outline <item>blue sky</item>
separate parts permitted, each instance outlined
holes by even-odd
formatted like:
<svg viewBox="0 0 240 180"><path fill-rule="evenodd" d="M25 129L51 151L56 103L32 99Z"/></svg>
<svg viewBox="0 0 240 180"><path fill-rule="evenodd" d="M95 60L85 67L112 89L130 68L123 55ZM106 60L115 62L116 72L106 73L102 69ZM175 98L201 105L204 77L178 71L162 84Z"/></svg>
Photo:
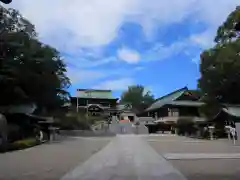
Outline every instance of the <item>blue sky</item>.
<svg viewBox="0 0 240 180"><path fill-rule="evenodd" d="M60 51L68 67L67 73L71 80L72 84L69 90L74 96L76 88L85 88L112 89L117 98L129 85L139 84L143 85L157 97L161 96L174 90L186 86L192 89L197 88L197 80L200 76L199 69L199 54L205 49L213 46L213 40L217 27L225 20L227 16L236 6L240 4L240 0L218 0L216 5L216 0L148 0L74 0L70 1L64 0L16 0L9 6L17 9L28 19L34 24L41 40L46 43L51 45Z"/></svg>

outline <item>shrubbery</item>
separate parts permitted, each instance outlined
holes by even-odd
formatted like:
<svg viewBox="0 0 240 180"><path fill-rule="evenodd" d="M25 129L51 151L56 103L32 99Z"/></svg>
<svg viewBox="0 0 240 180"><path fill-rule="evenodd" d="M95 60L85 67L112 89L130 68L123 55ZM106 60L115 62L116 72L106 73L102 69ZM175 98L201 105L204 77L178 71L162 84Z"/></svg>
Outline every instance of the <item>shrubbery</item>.
<svg viewBox="0 0 240 180"><path fill-rule="evenodd" d="M77 113L73 112L63 117L58 118L57 121L61 129L70 130L90 130L91 126L96 123L98 122L106 119L106 117L98 116L86 116L85 113Z"/></svg>
<svg viewBox="0 0 240 180"><path fill-rule="evenodd" d="M12 146L17 148L18 149L22 149L34 146L38 144L39 144L37 140L34 138L29 138L27 139L19 140L12 143Z"/></svg>
<svg viewBox="0 0 240 180"><path fill-rule="evenodd" d="M75 114L71 114L58 119L58 122L61 129L70 130L76 130L80 129L82 130L86 130L90 129L90 125L86 117L82 114L73 113Z"/></svg>
<svg viewBox="0 0 240 180"><path fill-rule="evenodd" d="M178 130L178 134L181 135L191 135L196 134L197 129L195 123L192 119L188 118L190 119L179 119L177 122L176 127Z"/></svg>
<svg viewBox="0 0 240 180"><path fill-rule="evenodd" d="M26 139L19 140L17 141L12 142L14 143L9 143L6 148L2 149L0 149L0 152L5 152L10 151L19 150L32 147L37 145L40 143L34 138L28 138Z"/></svg>

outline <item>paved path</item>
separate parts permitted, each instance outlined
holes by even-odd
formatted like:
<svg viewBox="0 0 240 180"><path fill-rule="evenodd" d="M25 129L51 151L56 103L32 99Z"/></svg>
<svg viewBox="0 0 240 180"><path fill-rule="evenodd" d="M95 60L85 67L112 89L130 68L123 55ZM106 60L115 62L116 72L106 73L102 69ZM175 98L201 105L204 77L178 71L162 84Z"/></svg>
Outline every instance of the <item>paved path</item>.
<svg viewBox="0 0 240 180"><path fill-rule="evenodd" d="M164 157L189 180L239 180L240 174L240 146L235 146L230 142L226 140L199 140L190 138L175 136L147 136L143 138L145 138L148 142L158 153Z"/></svg>
<svg viewBox="0 0 240 180"><path fill-rule="evenodd" d="M133 135L119 135L110 143L103 149L99 152L95 154L83 164L78 166L73 170L66 174L61 180L126 180L186 180L185 177L161 156L156 153L147 143L144 139L139 136Z"/></svg>
<svg viewBox="0 0 240 180"><path fill-rule="evenodd" d="M188 180L239 180L240 178L240 163L239 159L202 159L198 160L170 160L174 167L176 168L187 177Z"/></svg>
<svg viewBox="0 0 240 180"><path fill-rule="evenodd" d="M209 141L211 140L199 140L183 137L176 136L176 137L171 136L169 137L159 137L161 136L152 137L148 136L150 137L145 137L145 138L148 142L155 150L161 154L170 153L215 153L220 154L231 153L240 153L240 146L235 146L231 143L227 141L217 140Z"/></svg>
<svg viewBox="0 0 240 180"><path fill-rule="evenodd" d="M95 139L87 138L69 138L65 140L57 143L45 144L21 151L17 151L8 153L0 154L0 180L59 180L62 176L80 163L84 162L95 153L103 148L109 142L110 138L93 138Z"/></svg>
<svg viewBox="0 0 240 180"><path fill-rule="evenodd" d="M163 155L166 159L171 160L190 160L207 159L240 159L240 153L166 153Z"/></svg>

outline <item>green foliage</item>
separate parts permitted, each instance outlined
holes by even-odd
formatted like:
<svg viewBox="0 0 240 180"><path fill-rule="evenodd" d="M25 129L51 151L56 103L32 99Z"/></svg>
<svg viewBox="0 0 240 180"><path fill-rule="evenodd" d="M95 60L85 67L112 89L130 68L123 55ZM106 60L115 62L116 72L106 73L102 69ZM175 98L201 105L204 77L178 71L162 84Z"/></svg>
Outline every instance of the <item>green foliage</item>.
<svg viewBox="0 0 240 180"><path fill-rule="evenodd" d="M237 6L235 10L236 11L231 12L227 18L227 20L218 28L216 37L215 38L215 42L223 44L224 43L229 42L237 38L238 36L237 32L235 30L235 26L239 21L240 23L240 6Z"/></svg>
<svg viewBox="0 0 240 180"><path fill-rule="evenodd" d="M16 141L12 143L8 144L8 146L6 150L7 151L11 151L24 149L29 148L35 146L39 144L35 138L27 138L29 139L24 139Z"/></svg>
<svg viewBox="0 0 240 180"><path fill-rule="evenodd" d="M201 77L199 80L198 85L202 92L203 98L207 105L203 109L208 116L213 117L219 109L221 103L240 104L240 98L239 94L240 90L240 63L239 59L240 43L240 39L234 29L235 24L240 20L240 9L238 6L235 11L230 14L225 22L219 28L215 40L217 44L213 48L204 51L201 55L201 62L200 67Z"/></svg>
<svg viewBox="0 0 240 180"><path fill-rule="evenodd" d="M180 120L179 118L176 124L176 128L178 129L178 134L180 135L184 135L186 134L191 135L195 134L197 130L194 120L190 118L181 118Z"/></svg>
<svg viewBox="0 0 240 180"><path fill-rule="evenodd" d="M211 99L207 99L207 97L202 99L205 103L204 105L199 108L199 111L202 117L203 116L207 118L207 119L211 119L215 118L217 114L218 114L221 109L221 105L213 98Z"/></svg>
<svg viewBox="0 0 240 180"><path fill-rule="evenodd" d="M13 142L14 145L21 146L30 147L37 144L37 140L34 138L30 138L26 139L20 140Z"/></svg>
<svg viewBox="0 0 240 180"><path fill-rule="evenodd" d="M70 130L77 130L81 129L82 130L86 130L90 129L90 123L88 119L85 115L86 114L76 113L71 113L73 114L69 114L63 117L58 119L58 123L61 129Z"/></svg>
<svg viewBox="0 0 240 180"><path fill-rule="evenodd" d="M204 52L201 56L201 65L200 69L202 76L199 82L199 86L204 94L205 92L206 99L211 99L216 101L220 103L229 103L236 104L240 102L239 93L240 85L239 81L240 75L239 71L240 67L239 55L238 55L240 48L240 39L237 39L236 41L219 45L217 45L213 48L209 50Z"/></svg>
<svg viewBox="0 0 240 180"><path fill-rule="evenodd" d="M16 11L12 9L7 10L0 6L0 32L1 38L0 43L1 49L0 60L1 58L0 67L0 93L1 105L17 104L27 102L34 102L41 108L46 108L48 111L61 106L68 100L68 94L65 90L70 86L70 82L66 74L66 67L57 50L40 42L37 38L34 26L30 22L25 19Z"/></svg>
<svg viewBox="0 0 240 180"><path fill-rule="evenodd" d="M134 86L129 86L127 91L123 92L121 96L120 103L127 103L131 104L133 108L136 112L140 112L146 108L151 104L154 102L154 98L153 94L152 96L150 91L145 92L145 87L141 85L132 85Z"/></svg>

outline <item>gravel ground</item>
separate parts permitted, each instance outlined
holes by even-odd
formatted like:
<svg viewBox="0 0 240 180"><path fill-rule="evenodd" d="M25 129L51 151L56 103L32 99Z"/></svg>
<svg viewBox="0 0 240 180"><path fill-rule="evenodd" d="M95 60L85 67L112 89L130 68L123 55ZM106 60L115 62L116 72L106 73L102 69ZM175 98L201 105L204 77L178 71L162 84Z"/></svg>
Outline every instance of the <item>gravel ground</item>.
<svg viewBox="0 0 240 180"><path fill-rule="evenodd" d="M79 164L80 164L87 160L88 158L101 149L108 143L111 138L71 138L60 142L56 142L49 144L45 144L21 151L17 151L3 154L0 154L0 180L57 180L70 170Z"/></svg>
<svg viewBox="0 0 240 180"><path fill-rule="evenodd" d="M235 146L229 142L225 140L216 140L212 141L208 140L198 140L189 138L173 136L171 137L164 137L158 136L160 137L150 137L146 138L148 142L155 150L161 154L168 153L240 153L240 146Z"/></svg>
<svg viewBox="0 0 240 180"><path fill-rule="evenodd" d="M215 160L176 160L170 161L174 167L178 169L179 171L183 173L188 180L239 180L240 178L240 161L239 159L233 160L235 159L226 159L222 160L219 159Z"/></svg>
<svg viewBox="0 0 240 180"><path fill-rule="evenodd" d="M189 159L191 160L169 160L173 166L186 176L190 180L240 180L240 159L207 159L195 160ZM212 141L206 140L199 140L183 137L174 136L168 137L154 136L156 137L146 137L149 144L161 155L168 153L230 153L228 154L235 153L240 153L240 146L234 146L226 140L216 140Z"/></svg>

